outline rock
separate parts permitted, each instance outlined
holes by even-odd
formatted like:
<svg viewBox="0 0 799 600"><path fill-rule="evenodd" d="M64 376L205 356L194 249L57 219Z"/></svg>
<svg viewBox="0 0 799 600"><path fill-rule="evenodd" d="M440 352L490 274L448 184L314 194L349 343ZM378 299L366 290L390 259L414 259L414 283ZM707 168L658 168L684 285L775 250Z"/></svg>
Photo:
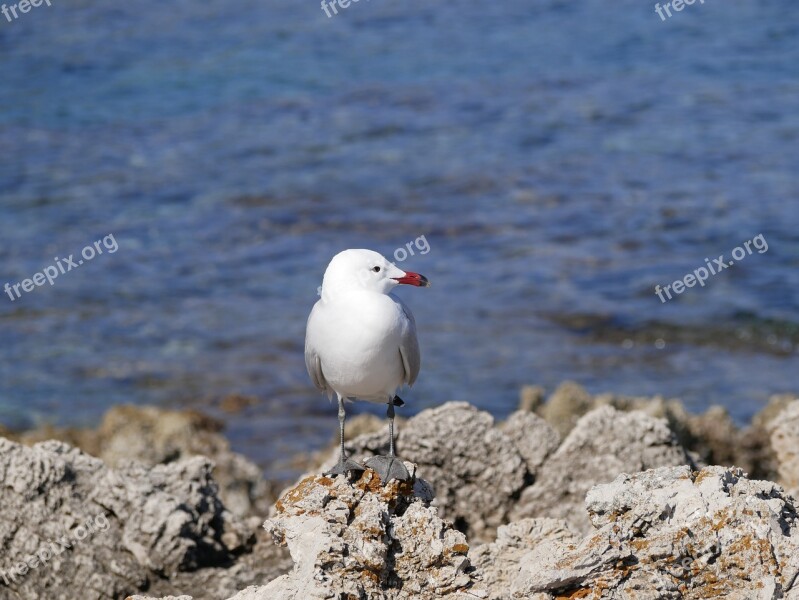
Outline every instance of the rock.
<svg viewBox="0 0 799 600"><path fill-rule="evenodd" d="M276 516L264 525L278 542L288 544L295 561L294 571L264 586L246 588L229 600L317 600L321 599L418 600L448 599L523 600L583 599L600 600L703 600L707 598L730 598L734 600L799 599L799 521L793 499L772 482L748 480L739 469L713 466L695 472L685 465L622 475L589 491L585 504L593 529L583 538L572 533L565 522L548 518L525 519L499 528L496 541L474 548L465 557L466 539L439 519L428 503L429 489L421 485L417 490L394 482L384 489L369 470L354 485L340 478L308 477L281 498Z"/></svg>
<svg viewBox="0 0 799 600"><path fill-rule="evenodd" d="M374 600L395 600L472 599L486 596L478 588L467 556L468 548L465 536L439 517L429 503L432 497L431 488L422 480L411 483L400 483L394 480L384 487L374 471L367 470L354 484L342 477L309 476L283 494L276 504L276 514L263 525L278 543L287 544L295 564L293 571L260 588L248 588L235 596L234 600L310 600L328 598L368 598ZM406 463L411 473L415 472L415 465Z"/></svg>
<svg viewBox="0 0 799 600"><path fill-rule="evenodd" d="M497 527L507 522L509 513L520 492L530 481L526 462L511 436L495 426L491 415L466 403L451 402L419 413L400 428L397 438L397 452L402 458L418 465L419 473L434 486L436 498L434 502L442 517L450 520L473 540L492 540ZM356 460L364 461L370 456L387 452L388 434L386 428L377 433L360 436L346 445ZM320 472L333 465L337 459L337 451L332 451ZM535 452L530 449L529 454L533 463L537 460ZM537 431L544 431L543 427L536 421ZM522 437L519 431L514 434L517 440Z"/></svg>
<svg viewBox="0 0 799 600"><path fill-rule="evenodd" d="M505 433L516 447L526 464L530 474L535 477L544 462L558 447L560 443L560 436L545 420L532 412L516 411L508 417L506 421L500 424L499 429Z"/></svg>
<svg viewBox="0 0 799 600"><path fill-rule="evenodd" d="M661 396L645 397L637 397L603 393L592 398L588 404L589 410L602 406L609 406L625 412L640 411L653 417L665 419L681 445L692 454L694 461L698 464L721 464L742 466L742 461L751 464L742 451L741 432L734 423L726 410L720 406L712 406L704 414L696 415L687 412L680 401L675 399L666 399ZM571 396L580 396L580 390L585 391L574 383L575 388L571 392ZM579 406L580 416L588 412L584 401Z"/></svg>
<svg viewBox="0 0 799 600"><path fill-rule="evenodd" d="M220 410L229 414L238 414L250 407L255 406L259 404L259 400L257 397L234 393L226 396L221 399L218 404Z"/></svg>
<svg viewBox="0 0 799 600"><path fill-rule="evenodd" d="M345 440L352 440L360 436L375 433L383 430L386 425L385 419L368 413L359 414L347 419L345 433ZM399 429L405 426L406 420L400 417L395 417L395 426ZM338 449L339 443L338 434L329 446L329 450Z"/></svg>
<svg viewBox="0 0 799 600"><path fill-rule="evenodd" d="M770 430L770 426L773 420L779 416L781 412L787 408L789 404L799 399L798 394L775 394L770 397L766 406L752 418L752 425L766 430Z"/></svg>
<svg viewBox="0 0 799 600"><path fill-rule="evenodd" d="M173 593L178 587L204 590L208 598L223 597L272 571L245 568L238 559L252 549L252 531L223 506L211 475L212 465L206 458L196 457L153 467L133 462L112 470L100 460L58 441L48 441L28 447L0 438L0 548L0 591L6 587L13 598L22 600L44 598L51 600L81 598L85 600L111 600L146 589L160 593Z"/></svg>
<svg viewBox="0 0 799 600"><path fill-rule="evenodd" d="M222 423L194 410L177 411L148 406L121 405L111 408L105 415L97 430L58 429L46 427L21 434L17 437L22 443L30 444L49 439L58 439L77 446L86 452L101 459L113 467L130 460L139 461L149 466L164 464L192 456L208 456L215 464L214 476L220 489L220 494L226 507L239 516L266 515L275 497L273 490L264 480L260 468L242 455L232 452L228 441L220 434Z"/></svg>
<svg viewBox="0 0 799 600"><path fill-rule="evenodd" d="M0 431L0 437L4 438L31 446L37 443L52 440L61 441L70 445L76 447L93 456L99 456L98 436L95 430L71 427L57 428L47 423L34 429L14 432Z"/></svg>
<svg viewBox="0 0 799 600"><path fill-rule="evenodd" d="M147 596L136 595L134 596L129 596L124 600L192 600L194 599L190 596L183 595L179 596L167 596L157 599L153 597Z"/></svg>
<svg viewBox="0 0 799 600"><path fill-rule="evenodd" d="M333 455L338 456L339 443L338 434L334 434L326 448L308 453L302 453L292 456L288 462L287 466L301 473L322 472L327 468L326 463L329 463ZM350 441L356 438L381 431L386 427L386 419L367 413L347 416L345 432L345 441ZM407 420L401 417L395 417L395 428L401 430Z"/></svg>
<svg viewBox="0 0 799 600"><path fill-rule="evenodd" d="M687 415L679 402L603 395L590 400L596 406L580 418L559 446L557 431L532 411L518 411L496 426L489 414L460 402L421 412L401 427L397 447L412 471L430 479L384 486L369 469L355 481L311 475L281 495L263 529L225 508L213 476L211 460L191 455L202 447L217 458L231 451L219 441L218 424L199 415L173 415L126 407L108 416L94 437L71 432L115 464L114 468L60 442L39 443L29 448L0 438L0 599L109 600L140 593L129 600L321 600L475 600L552 600L559 598L606 600L731 598L742 600L781 598L799 600L799 534L794 499L773 483L748 479L741 469L716 466L698 471L669 424L703 456L737 459L733 444L757 429L751 449L766 442L782 481L796 493L799 483L799 401L773 400L746 431L737 430L723 409L713 408L701 416ZM348 443L359 460L386 450L387 432L382 422L363 418L364 433ZM496 539L468 550L466 531L474 541L496 533ZM584 405L575 389L560 394L566 398L581 410ZM140 461L127 461L127 444ZM63 536L70 548L57 544Z"/></svg>
<svg viewBox="0 0 799 600"><path fill-rule="evenodd" d="M663 419L656 419L639 412L626 413L606 406L594 410L580 419L575 427L557 450L541 467L534 484L523 491L511 514L511 520L533 517L547 517L564 519L577 531L585 533L591 529L582 507L586 492L596 484L610 482L620 473L635 472L659 466L687 464L694 465Z"/></svg>
<svg viewBox="0 0 799 600"><path fill-rule="evenodd" d="M593 406L593 399L583 387L574 382L566 381L560 385L550 397L546 403L541 406L540 413L559 434L563 439L575 425L580 417L587 413Z"/></svg>
<svg viewBox="0 0 799 600"><path fill-rule="evenodd" d="M751 478L774 480L779 480L779 469L778 460L772 445L772 429L771 424L788 405L797 398L797 394L777 394L770 397L767 405L754 415L749 426L742 429L740 435L730 441L737 452L734 463L748 473Z"/></svg>
<svg viewBox="0 0 799 600"><path fill-rule="evenodd" d="M173 411L151 407L119 406L111 409L107 412L98 431L100 442L99 457L113 467L125 460L135 459L149 465L164 464L181 458L200 455L209 457L215 465L214 475L220 489L220 495L226 507L239 516L260 515L267 514L273 498L258 466L243 456L230 450L229 442L220 433L222 424L196 411Z"/></svg>
<svg viewBox="0 0 799 600"><path fill-rule="evenodd" d="M720 464L741 467L753 477L772 479L776 478L776 464L770 448L769 437L765 424L775 417L794 395L774 395L762 412L754 417L751 426L739 430L724 407L712 406L705 413L697 415L687 412L680 401L675 399L667 400L660 396L648 397L635 397L606 393L592 397L578 384L566 381L553 393L548 402L543 404L535 402L535 411L549 421L563 436L571 430L578 418L597 407L608 405L623 411L641 411L654 417L665 418L680 443L691 455L696 464Z"/></svg>
<svg viewBox="0 0 799 600"><path fill-rule="evenodd" d="M526 385L521 388L519 402L518 410L526 412L533 412L538 411L545 401L545 389L541 386Z"/></svg>
<svg viewBox="0 0 799 600"><path fill-rule="evenodd" d="M654 415L666 418L681 444L689 451L696 454L699 463L740 467L753 479L777 480L777 462L771 446L771 430L769 425L796 396L789 394L773 395L766 406L754 416L750 425L741 429L737 427L725 409L719 406L711 406L705 413L697 415L688 413L679 401L673 400L661 403L660 414ZM643 403L636 403L635 408L643 408ZM650 414L656 414L649 409Z"/></svg>
<svg viewBox="0 0 799 600"><path fill-rule="evenodd" d="M507 598L527 598L536 592L560 597L622 600L668 598L691 600L718 597L746 600L798 597L795 583L799 570L799 534L796 511L791 499L774 483L746 479L740 469L708 467L697 473L685 466L654 469L633 475L621 475L611 483L595 487L587 494L586 505L596 530L577 544L570 541L548 544L546 553L534 548L522 559L518 576L505 591Z"/></svg>
<svg viewBox="0 0 799 600"><path fill-rule="evenodd" d="M695 455L695 462L702 464L713 464L742 466L739 461L745 460L741 451L742 432L735 424L725 408L717 405L712 406L704 413L696 415L688 413L680 402L675 400L667 401L660 397L649 399L642 399L635 402L631 410L640 410L652 416L665 419L681 445Z"/></svg>
<svg viewBox="0 0 799 600"><path fill-rule="evenodd" d="M510 589L519 573L521 563L531 551L549 552L549 546L554 545L556 551L562 552L564 548L579 542L579 538L569 530L567 525L563 520L545 519L524 519L499 528L496 541L473 549L469 554L469 558L482 577L482 581L489 592L488 600L505 600Z"/></svg>
<svg viewBox="0 0 799 600"><path fill-rule="evenodd" d="M799 497L799 400L794 400L783 409L776 418L771 421L768 426L771 433L771 446L777 459L779 480L789 491L794 497Z"/></svg>
<svg viewBox="0 0 799 600"><path fill-rule="evenodd" d="M690 446L693 451L698 453L701 461L707 464L732 466L734 465L741 466L738 462L740 454L736 442L740 437L740 430L734 423L727 410L720 406L711 406L706 412L688 419L688 429L693 439Z"/></svg>

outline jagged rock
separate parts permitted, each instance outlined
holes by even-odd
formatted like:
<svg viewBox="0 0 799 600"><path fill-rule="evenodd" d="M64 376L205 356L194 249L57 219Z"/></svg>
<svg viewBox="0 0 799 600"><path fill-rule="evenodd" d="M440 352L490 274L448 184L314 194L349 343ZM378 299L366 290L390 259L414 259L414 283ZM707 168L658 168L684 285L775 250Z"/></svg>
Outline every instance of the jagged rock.
<svg viewBox="0 0 799 600"><path fill-rule="evenodd" d="M425 600L442 599L463 600L486 596L478 589L467 557L468 549L465 536L439 517L435 508L429 506L433 490L423 481L400 483L394 480L384 487L374 471L367 470L354 484L342 477L309 476L284 494L277 502L275 516L265 522L264 527L278 543L287 544L295 564L293 572L283 576L260 588L249 588L234 596L235 600L311 600L329 598L368 598L372 600ZM414 465L406 463L411 473L415 471Z"/></svg>
<svg viewBox="0 0 799 600"><path fill-rule="evenodd" d="M771 396L766 406L753 416L750 425L742 429L739 435L731 437L726 443L731 446L734 459L731 463L741 468L749 474L750 478L756 479L779 480L779 470L778 461L772 446L771 435L772 430L771 424L774 420L786 406L798 397L794 394L777 394Z"/></svg>
<svg viewBox="0 0 799 600"><path fill-rule="evenodd" d="M549 545L554 545L556 551L562 552L564 548L579 542L579 538L569 530L566 522L558 519L524 519L499 528L496 542L482 545L470 551L469 558L482 577L482 581L489 592L488 600L506 600L510 589L519 574L520 564L531 551L547 552Z"/></svg>
<svg viewBox="0 0 799 600"><path fill-rule="evenodd" d="M434 506L439 507L441 516L454 522L459 530L466 532L472 540L493 538L496 527L507 522L508 514L518 494L529 482L527 463L511 436L495 426L491 415L466 403L450 402L439 407L423 411L411 419L398 430L397 451L402 458L418 465L420 475L432 484L435 490ZM360 436L346 445L356 459L363 461L373 455L387 453L388 437L386 428L377 433ZM336 464L337 452L333 451L321 470ZM513 433L518 439L521 434Z"/></svg>
<svg viewBox="0 0 799 600"><path fill-rule="evenodd" d="M538 411L543 404L546 396L544 386L523 385L520 391L518 410L526 412L533 412Z"/></svg>
<svg viewBox="0 0 799 600"><path fill-rule="evenodd" d="M691 460L662 419L656 419L639 412L626 413L607 406L593 410L582 418L557 450L543 465L534 484L524 490L511 515L512 521L529 517L548 517L564 519L578 532L590 531L590 524L582 508L586 492L595 484L611 482L619 473L640 471L651 468L668 465L692 464Z"/></svg>
<svg viewBox="0 0 799 600"><path fill-rule="evenodd" d="M230 565L253 544L251 531L222 505L211 475L212 466L208 459L197 457L151 468L132 462L113 471L100 460L60 442L50 441L28 447L0 438L0 560L0 597L21 600L45 598L52 600L80 598L85 600L116 599L144 589L172 593L171 580L208 593L208 597L237 590L265 573L241 568L219 569L222 565Z"/></svg>
<svg viewBox="0 0 799 600"><path fill-rule="evenodd" d="M529 473L534 477L546 460L558 447L560 443L560 436L545 420L533 413L519 410L510 415L507 420L501 423L499 427L511 440L526 463Z"/></svg>
<svg viewBox="0 0 799 600"><path fill-rule="evenodd" d="M623 411L641 411L654 417L665 418L680 443L691 455L696 464L718 464L741 467L753 477L771 479L777 478L777 464L770 445L770 435L768 425L788 403L797 397L792 394L774 395L760 412L754 416L750 425L742 429L737 427L724 407L712 406L703 414L690 414L679 400L660 397L635 397L606 393L591 397L585 389L573 382L566 382L557 388L546 403L541 402L539 388L524 386L533 390L524 393L519 408L531 406L564 436L569 432L580 417L597 407L608 405Z"/></svg>
<svg viewBox="0 0 799 600"><path fill-rule="evenodd" d="M368 435L382 430L386 424L385 419L368 413L359 414L347 419L345 433L345 439L348 441L356 438L362 435ZM395 417L395 426L400 429L405 425L406 419L399 417ZM329 449L338 449L339 442L338 435L335 435L335 439L333 439Z"/></svg>
<svg viewBox="0 0 799 600"><path fill-rule="evenodd" d="M207 459L182 457L216 427L201 420L156 424L159 413L136 413L137 425L125 424L122 411L102 427L94 449L117 463L116 469L61 443L48 442L29 448L0 439L0 599L116 599L145 590L149 596L132 596L130 600L149 600L166 594L192 594L163 600L312 600L467 600L551 600L558 598L605 600L731 598L739 600L799 599L799 537L794 501L773 483L747 479L740 469L709 467L694 473L689 457L666 423L679 427L685 440L700 438L710 456L736 457L726 436L742 438L723 410L713 409L695 418L670 401L603 396L590 400L603 406L583 415L559 447L557 433L533 412L519 411L497 426L488 414L460 402L423 412L401 427L397 449L404 458L417 458L419 473L429 478L442 496L436 499L427 483L382 485L371 470L352 483L342 478L307 477L283 495L260 534L262 542L253 545L251 525L227 511L220 500ZM783 483L799 485L799 401L771 403L747 432L759 427L777 458ZM30 573L17 573L20 562L63 535L72 536L71 549L50 555ZM362 435L349 444L360 460L386 450L386 428L376 433ZM451 519L475 541L499 526L495 541L469 550L464 535L444 519ZM170 463L152 468L125 460L125 438L140 458ZM293 560L286 565L272 539L288 544ZM614 409L617 405L629 410L639 406L666 419ZM366 432L374 428L375 419L364 419Z"/></svg>
<svg viewBox="0 0 799 600"><path fill-rule="evenodd" d="M174 411L151 407L121 406L110 409L105 415L98 432L100 443L99 457L112 466L129 459L139 460L149 465L163 464L182 458L193 456L208 456L215 464L214 477L219 487L221 497L227 509L240 516L265 515L274 499L259 467L244 456L231 451L228 440L219 433L222 428L222 424L197 411Z"/></svg>
<svg viewBox="0 0 799 600"><path fill-rule="evenodd" d="M741 467L752 478L773 480L778 478L777 461L770 443L771 430L769 425L796 396L790 394L772 395L766 406L752 418L750 425L741 429L737 427L725 408L712 405L704 414L689 414L678 400L665 401L661 398L648 399L637 399L633 404L633 409L644 410L649 414L666 418L670 427L676 434L680 443L688 450L697 455L698 463Z"/></svg>
<svg viewBox="0 0 799 600"><path fill-rule="evenodd" d="M799 400L794 400L783 409L775 419L768 424L771 432L771 445L776 456L778 467L779 480L789 491L794 497L799 497Z"/></svg>
<svg viewBox="0 0 799 600"><path fill-rule="evenodd" d="M742 430L738 428L724 407L716 405L710 407L702 414L690 414L679 400L666 400L659 396L652 398L642 398L626 399L628 403L624 410L640 410L652 416L666 419L681 445L689 451L697 464L711 464L742 467L746 472L762 475L759 456L757 432L749 428ZM620 397L614 396L614 406L620 408L623 401ZM765 436L758 436L762 441Z"/></svg>
<svg viewBox="0 0 799 600"><path fill-rule="evenodd" d="M640 410L654 417L665 419L681 444L692 452L695 457L696 462L704 464L718 464L733 465L737 457L736 443L740 437L740 432L724 407L712 406L703 414L695 415L687 412L681 402L674 400L665 400L661 397L656 397L651 400L640 400L633 403L633 410Z"/></svg>
<svg viewBox="0 0 799 600"><path fill-rule="evenodd" d="M799 599L799 523L793 499L772 482L747 480L740 469L709 467L697 472L684 465L619 476L613 482L591 488L585 502L594 530L580 539L561 520L527 519L499 528L497 540L469 551L474 570L463 555L466 539L439 520L428 504L429 490L421 488L416 498L408 487L395 482L384 489L369 471L354 486L340 478L309 477L283 496L278 515L264 525L278 541L287 541L296 562L294 572L262 587L249 587L229 600L409 599L420 600L446 598L500 600L703 600L707 598L730 598L734 600Z"/></svg>
<svg viewBox="0 0 799 600"><path fill-rule="evenodd" d="M797 394L786 393L784 394L775 394L770 397L768 403L763 409L753 416L752 421L753 426L761 427L766 430L769 430L772 421L779 416L782 411L799 398Z"/></svg>
<svg viewBox="0 0 799 600"><path fill-rule="evenodd" d="M528 598L534 593L546 593L552 596L598 600L677 599L696 600L713 597L753 600L797 597L796 580L799 569L799 534L796 511L791 499L774 483L746 479L740 469L708 467L697 473L686 466L660 468L633 475L621 475L611 483L595 487L587 494L586 505L596 530L579 543L549 543L544 553L536 546L522 559L518 576L505 591L508 598Z"/></svg>
<svg viewBox="0 0 799 600"><path fill-rule="evenodd" d="M705 413L698 415L687 413L681 401L674 399L666 399L661 396L643 397L604 393L591 397L585 389L573 382L565 382L552 395L548 402L537 411L560 430L563 436L570 431L579 418L598 407L607 406L626 412L639 411L654 417L666 419L669 427L675 434L680 444L691 453L698 464L720 464L753 466L746 453L742 452L741 433L723 407L713 405Z"/></svg>
<svg viewBox="0 0 799 600"><path fill-rule="evenodd" d="M583 387L573 381L567 381L559 385L544 405L540 405L540 415L548 421L563 439L576 424L580 417L590 411L593 406L593 399Z"/></svg>
<svg viewBox="0 0 799 600"><path fill-rule="evenodd" d="M97 430L68 428L58 429L47 426L17 435L20 442L30 444L50 439L58 439L78 447L114 467L130 460L136 460L150 466L169 463L179 459L194 456L208 456L215 464L214 476L225 506L239 516L266 515L275 497L274 492L264 480L260 468L245 457L230 450L229 442L220 433L223 424L199 412L191 410L177 411L148 406L120 405L109 409Z"/></svg>
<svg viewBox="0 0 799 600"><path fill-rule="evenodd" d="M136 596L129 596L124 600L192 600L194 599L190 596L183 595L179 596L166 596L159 599L149 596L134 595Z"/></svg>

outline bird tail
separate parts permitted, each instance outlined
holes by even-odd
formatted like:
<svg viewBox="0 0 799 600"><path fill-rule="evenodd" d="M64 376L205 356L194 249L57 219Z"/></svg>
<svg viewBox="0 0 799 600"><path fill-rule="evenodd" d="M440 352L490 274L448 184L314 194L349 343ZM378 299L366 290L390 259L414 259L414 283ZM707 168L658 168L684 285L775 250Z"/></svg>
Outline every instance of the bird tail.
<svg viewBox="0 0 799 600"><path fill-rule="evenodd" d="M392 405L400 407L404 406L405 402L404 400L399 397L399 396L395 395L392 401Z"/></svg>

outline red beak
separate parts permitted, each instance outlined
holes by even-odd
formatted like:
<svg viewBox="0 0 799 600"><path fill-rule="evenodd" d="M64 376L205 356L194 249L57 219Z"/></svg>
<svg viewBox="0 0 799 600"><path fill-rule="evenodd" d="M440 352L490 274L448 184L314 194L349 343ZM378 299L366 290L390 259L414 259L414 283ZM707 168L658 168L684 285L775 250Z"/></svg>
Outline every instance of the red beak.
<svg viewBox="0 0 799 600"><path fill-rule="evenodd" d="M415 286L420 287L429 287L430 284L427 278L420 274L411 271L405 273L404 277L394 278L394 280L401 284L406 284Z"/></svg>

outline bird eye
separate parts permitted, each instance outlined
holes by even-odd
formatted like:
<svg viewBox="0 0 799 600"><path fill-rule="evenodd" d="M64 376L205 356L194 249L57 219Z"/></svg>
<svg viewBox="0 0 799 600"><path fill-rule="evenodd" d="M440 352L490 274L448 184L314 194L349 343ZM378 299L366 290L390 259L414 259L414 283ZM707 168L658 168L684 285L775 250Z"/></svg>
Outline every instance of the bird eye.
<svg viewBox="0 0 799 600"><path fill-rule="evenodd" d="M380 272L381 269L380 266L376 266L372 268L372 271L378 273L376 272Z"/></svg>

